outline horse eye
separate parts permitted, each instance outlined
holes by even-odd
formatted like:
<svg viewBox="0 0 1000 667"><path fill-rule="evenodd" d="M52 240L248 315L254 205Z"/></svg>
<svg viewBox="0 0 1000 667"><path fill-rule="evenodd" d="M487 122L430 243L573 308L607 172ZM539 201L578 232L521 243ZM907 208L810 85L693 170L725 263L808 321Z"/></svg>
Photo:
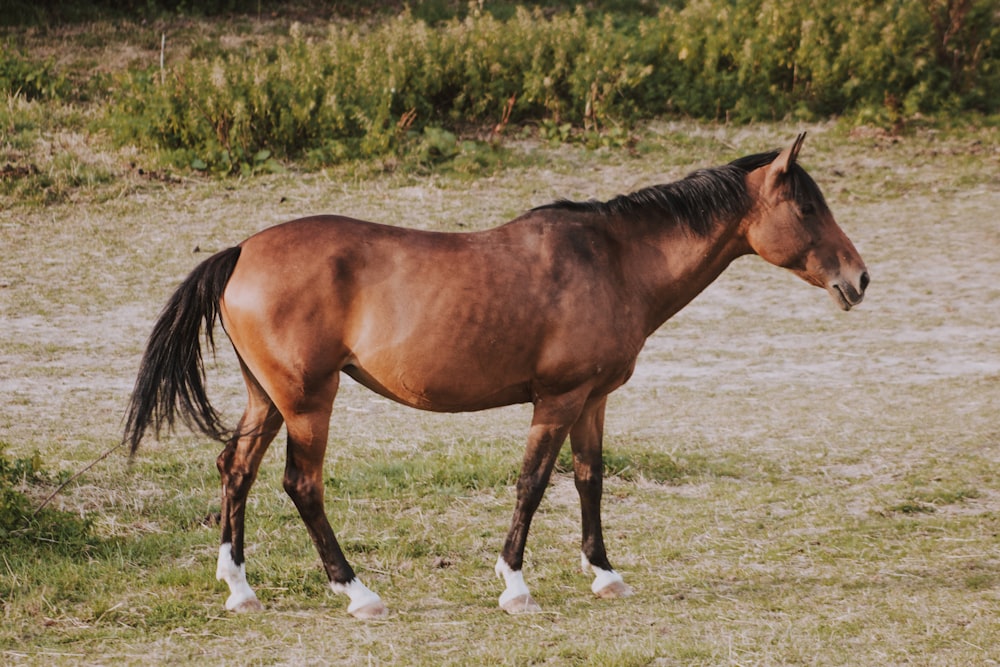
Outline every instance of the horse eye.
<svg viewBox="0 0 1000 667"><path fill-rule="evenodd" d="M804 204L800 208L801 214L804 216L810 216L815 215L816 211L816 207L813 203L809 202Z"/></svg>

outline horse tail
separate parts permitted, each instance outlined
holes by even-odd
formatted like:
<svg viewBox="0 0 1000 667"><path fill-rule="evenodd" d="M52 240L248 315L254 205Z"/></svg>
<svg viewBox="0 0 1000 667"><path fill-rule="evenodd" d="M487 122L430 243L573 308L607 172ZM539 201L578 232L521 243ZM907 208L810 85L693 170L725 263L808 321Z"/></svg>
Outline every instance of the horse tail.
<svg viewBox="0 0 1000 667"><path fill-rule="evenodd" d="M219 300L240 256L241 248L237 246L219 252L198 265L176 290L162 311L149 338L126 414L123 443L127 442L133 455L150 424L158 435L165 424L171 430L178 413L187 426L218 440L225 440L233 433L223 426L219 415L209 402L205 390L205 372L202 355L200 336L203 322L208 346L214 352L213 328L219 313Z"/></svg>

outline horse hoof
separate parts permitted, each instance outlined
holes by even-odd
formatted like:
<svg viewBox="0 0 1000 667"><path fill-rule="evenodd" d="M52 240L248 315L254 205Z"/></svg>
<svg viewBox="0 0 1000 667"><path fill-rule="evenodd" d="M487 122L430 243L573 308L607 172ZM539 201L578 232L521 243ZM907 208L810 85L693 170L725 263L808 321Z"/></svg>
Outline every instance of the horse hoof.
<svg viewBox="0 0 1000 667"><path fill-rule="evenodd" d="M361 620L374 620L384 618L388 616L388 609L381 600L377 600L353 610L348 611L354 617Z"/></svg>
<svg viewBox="0 0 1000 667"><path fill-rule="evenodd" d="M633 595L633 591L631 587L626 584L622 581L615 581L595 592L596 596L603 599L623 598Z"/></svg>
<svg viewBox="0 0 1000 667"><path fill-rule="evenodd" d="M231 607L227 606L229 610L235 613L249 613L263 611L263 606L256 597L251 597L240 602Z"/></svg>
<svg viewBox="0 0 1000 667"><path fill-rule="evenodd" d="M523 594L505 602L500 606L503 610L512 615L516 614L537 613L542 611L540 606L534 601L530 594Z"/></svg>

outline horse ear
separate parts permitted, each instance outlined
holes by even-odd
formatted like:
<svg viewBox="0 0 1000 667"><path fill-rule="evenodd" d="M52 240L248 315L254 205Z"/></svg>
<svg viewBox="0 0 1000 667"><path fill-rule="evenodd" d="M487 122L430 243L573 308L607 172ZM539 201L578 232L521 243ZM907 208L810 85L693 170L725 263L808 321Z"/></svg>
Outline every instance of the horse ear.
<svg viewBox="0 0 1000 667"><path fill-rule="evenodd" d="M792 145L781 152L778 156L772 163L770 167L769 176L774 177L780 176L787 173L796 160L807 133L803 132L798 135Z"/></svg>
<svg viewBox="0 0 1000 667"><path fill-rule="evenodd" d="M769 192L778 192L782 184L782 180L794 164L805 138L805 133L801 133L796 138L792 145L781 152L769 166L768 166L765 179L765 189Z"/></svg>

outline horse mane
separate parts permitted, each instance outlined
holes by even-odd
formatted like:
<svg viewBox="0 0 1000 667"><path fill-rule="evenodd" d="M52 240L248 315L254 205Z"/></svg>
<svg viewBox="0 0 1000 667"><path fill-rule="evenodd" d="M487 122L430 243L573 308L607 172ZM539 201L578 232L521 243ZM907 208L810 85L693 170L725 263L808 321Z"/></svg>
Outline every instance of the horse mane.
<svg viewBox="0 0 1000 667"><path fill-rule="evenodd" d="M745 177L749 172L772 163L781 151L771 151L742 157L722 166L697 170L680 180L671 183L652 186L602 202L597 200L577 201L562 199L532 210L552 209L592 213L608 216L627 216L654 214L667 218L701 236L706 236L720 220L744 216L750 209L752 201L746 189ZM799 202L810 200L823 202L823 197L817 185L796 162L791 168L789 181L794 199Z"/></svg>

